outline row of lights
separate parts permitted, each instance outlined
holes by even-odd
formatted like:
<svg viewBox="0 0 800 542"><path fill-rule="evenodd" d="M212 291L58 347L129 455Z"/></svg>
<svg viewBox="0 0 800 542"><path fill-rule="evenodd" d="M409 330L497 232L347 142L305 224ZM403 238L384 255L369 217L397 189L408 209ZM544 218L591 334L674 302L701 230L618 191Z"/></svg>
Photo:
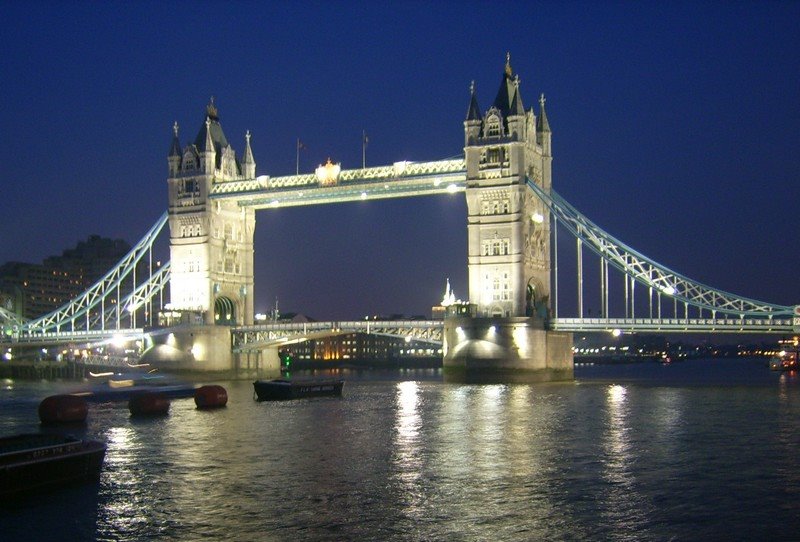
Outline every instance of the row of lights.
<svg viewBox="0 0 800 542"><path fill-rule="evenodd" d="M458 192L459 189L457 185L452 183L447 186L447 192L452 194ZM269 206L275 208L280 206L280 201L276 199L270 202ZM360 200L365 200L368 198L368 194L366 191L362 191L360 195ZM440 179L436 179L434 182L434 186L438 186L442 183ZM303 197L303 193L302 191L298 193L298 197ZM385 183L384 189L389 189L389 185Z"/></svg>

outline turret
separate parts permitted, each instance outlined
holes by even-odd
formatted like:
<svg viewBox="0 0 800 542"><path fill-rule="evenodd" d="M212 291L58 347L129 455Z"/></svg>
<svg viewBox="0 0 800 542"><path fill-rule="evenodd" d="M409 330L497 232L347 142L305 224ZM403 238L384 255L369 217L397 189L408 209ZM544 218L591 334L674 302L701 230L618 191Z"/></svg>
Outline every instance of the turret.
<svg viewBox="0 0 800 542"><path fill-rule="evenodd" d="M245 133L246 145L242 161L242 173L245 179L255 179L256 164L252 152L250 143L251 135L249 130Z"/></svg>
<svg viewBox="0 0 800 542"><path fill-rule="evenodd" d="M211 175L214 173L216 161L216 152L211 135L211 121L210 117L207 117L205 123L205 140L200 148L201 160L203 170L206 174Z"/></svg>
<svg viewBox="0 0 800 542"><path fill-rule="evenodd" d="M518 74L514 79L514 93L507 116L508 134L513 140L520 141L525 139L525 111L523 106L519 87L520 83Z"/></svg>
<svg viewBox="0 0 800 542"><path fill-rule="evenodd" d="M477 100L475 90L475 84L472 80L470 87L470 92L471 96L466 118L464 122L465 134L465 146L475 143L480 135L481 125L483 120Z"/></svg>
<svg viewBox="0 0 800 542"><path fill-rule="evenodd" d="M174 135L168 156L169 172L169 177L173 178L177 176L180 170L181 164L181 155L182 155L180 143L178 135L178 124L176 120L173 126Z"/></svg>
<svg viewBox="0 0 800 542"><path fill-rule="evenodd" d="M539 100L540 106L540 114L537 120L537 143L542 146L544 156L552 156L551 137L552 136L545 109L545 102L546 100L544 94L542 93Z"/></svg>

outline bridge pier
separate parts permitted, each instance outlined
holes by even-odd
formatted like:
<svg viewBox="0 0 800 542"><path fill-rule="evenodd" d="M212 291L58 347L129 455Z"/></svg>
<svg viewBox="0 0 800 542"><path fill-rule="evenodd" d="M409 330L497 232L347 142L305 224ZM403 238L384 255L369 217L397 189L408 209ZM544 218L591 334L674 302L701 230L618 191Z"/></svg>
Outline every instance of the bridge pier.
<svg viewBox="0 0 800 542"><path fill-rule="evenodd" d="M266 347L255 350L250 350L234 353L235 372L240 375L251 374L258 376L272 376L276 377L280 376L281 370L279 351L277 347Z"/></svg>
<svg viewBox="0 0 800 542"><path fill-rule="evenodd" d="M226 326L202 325L186 324L172 327L151 330L145 334L146 349L139 360L143 363L149 363L154 367L164 370L211 372L231 371L234 367L231 349L231 339L230 328Z"/></svg>
<svg viewBox="0 0 800 542"><path fill-rule="evenodd" d="M445 320L443 339L443 366L445 379L449 381L510 383L525 382L568 381L574 378L573 368L572 333L547 331L542 320L523 317L497 318L452 317Z"/></svg>
<svg viewBox="0 0 800 542"><path fill-rule="evenodd" d="M177 371L229 373L233 376L253 375L266 376L278 376L280 372L280 360L277 347L265 347L242 352L231 352L231 330L230 326L185 324L176 326L151 330L145 335L146 349L139 361L166 371Z"/></svg>

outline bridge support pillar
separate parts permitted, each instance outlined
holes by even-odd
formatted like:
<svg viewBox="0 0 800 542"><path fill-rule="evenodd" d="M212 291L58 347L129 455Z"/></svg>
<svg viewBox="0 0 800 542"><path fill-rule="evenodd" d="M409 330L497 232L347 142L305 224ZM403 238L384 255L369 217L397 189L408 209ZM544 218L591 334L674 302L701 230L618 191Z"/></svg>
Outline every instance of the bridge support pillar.
<svg viewBox="0 0 800 542"><path fill-rule="evenodd" d="M146 349L140 361L161 369L171 371L224 372L234 370L230 330L229 326L199 325L182 325L174 327L154 329L145 335Z"/></svg>
<svg viewBox="0 0 800 542"><path fill-rule="evenodd" d="M542 320L522 317L502 318L464 318L446 318L443 339L443 364L445 379L452 381L512 383L521 382L563 381L574 379L573 367L572 334L545 330Z"/></svg>
<svg viewBox="0 0 800 542"><path fill-rule="evenodd" d="M260 377L279 377L281 372L280 358L278 349L275 347L267 347L256 350L250 350L234 354L237 374L241 375L245 374Z"/></svg>

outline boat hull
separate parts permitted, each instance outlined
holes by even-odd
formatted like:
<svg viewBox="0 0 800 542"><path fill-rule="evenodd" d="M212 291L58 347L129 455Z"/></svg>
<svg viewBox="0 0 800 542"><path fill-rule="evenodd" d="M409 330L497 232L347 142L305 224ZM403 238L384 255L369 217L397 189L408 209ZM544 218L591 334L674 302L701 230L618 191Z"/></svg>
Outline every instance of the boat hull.
<svg viewBox="0 0 800 542"><path fill-rule="evenodd" d="M299 381L272 380L268 381L254 381L254 393L258 401L287 400L312 397L329 396L341 396L344 383L342 380L312 381Z"/></svg>
<svg viewBox="0 0 800 542"><path fill-rule="evenodd" d="M53 435L18 435L12 437L0 438L0 501L5 502L60 486L99 479L107 445L97 441L75 439Z"/></svg>

